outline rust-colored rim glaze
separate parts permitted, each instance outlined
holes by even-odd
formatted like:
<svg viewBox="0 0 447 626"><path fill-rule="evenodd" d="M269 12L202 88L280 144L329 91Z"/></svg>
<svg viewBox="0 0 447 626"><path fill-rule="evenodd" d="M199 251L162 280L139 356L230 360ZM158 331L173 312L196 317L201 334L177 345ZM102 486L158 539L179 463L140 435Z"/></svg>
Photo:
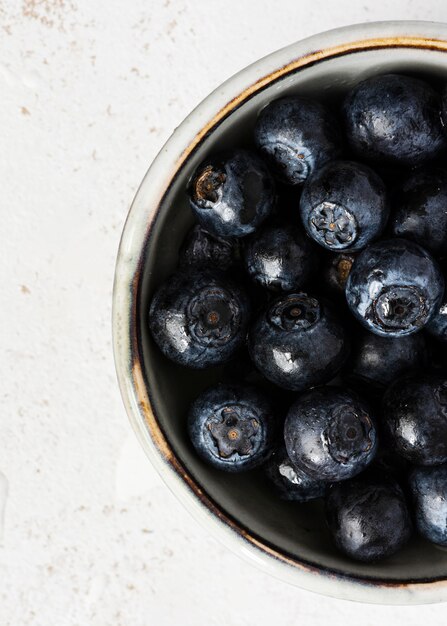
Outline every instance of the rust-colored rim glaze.
<svg viewBox="0 0 447 626"><path fill-rule="evenodd" d="M354 584L386 588L407 588L416 586L420 589L437 586L443 587L447 582L445 576L411 579L392 579L347 574L340 570L316 564L288 553L252 532L228 513L204 490L178 458L173 450L161 425L152 409L148 383L143 364L143 355L139 330L140 319L141 279L146 256L145 251L150 243L151 232L166 197L181 168L208 136L212 132L231 114L250 99L274 83L296 72L321 62L336 58L344 55L368 51L395 48L430 50L447 53L447 41L439 39L401 36L360 40L311 52L300 57L259 79L226 104L196 135L178 159L171 177L158 203L149 216L143 249L132 280L130 320L129 331L130 335L132 384L138 404L151 438L164 460L187 485L194 495L210 512L252 546L281 562L310 573L324 574L327 578L342 579Z"/></svg>

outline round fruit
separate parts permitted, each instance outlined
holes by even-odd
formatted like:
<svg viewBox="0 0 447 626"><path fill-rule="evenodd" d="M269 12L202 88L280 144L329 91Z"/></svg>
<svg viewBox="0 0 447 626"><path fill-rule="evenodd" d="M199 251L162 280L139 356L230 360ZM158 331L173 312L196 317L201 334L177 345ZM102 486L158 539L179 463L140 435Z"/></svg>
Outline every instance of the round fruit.
<svg viewBox="0 0 447 626"><path fill-rule="evenodd" d="M188 188L191 207L199 224L205 229L216 236L223 237L242 237L251 233L272 213L276 201L274 182L269 171L261 159L254 153L244 150L235 150L231 152L213 156L202 162L195 172Z"/></svg>
<svg viewBox="0 0 447 626"><path fill-rule="evenodd" d="M326 501L326 517L328 526L337 548L352 558L360 561L369 562L388 557L400 550L410 539L412 532L412 523L403 492L397 484L391 481L384 482L379 480L366 479L361 476L348 481L336 484L330 488Z"/></svg>
<svg viewBox="0 0 447 626"><path fill-rule="evenodd" d="M291 185L302 184L313 172L318 170L323 164L340 156L341 150L341 135L336 121L328 109L321 104L307 98L293 96L274 100L261 111L255 127L254 137L256 145L268 162L277 179Z"/></svg>
<svg viewBox="0 0 447 626"><path fill-rule="evenodd" d="M382 414L384 430L390 444L396 452L413 463L423 465L434 465L447 462L447 380L436 376L411 375L397 380L389 387L384 396Z"/></svg>
<svg viewBox="0 0 447 626"><path fill-rule="evenodd" d="M330 309L315 298L302 293L292 293L274 300L261 314L249 330L248 345L251 358L256 366L266 378L283 388L298 391L302 391L312 386L327 382L333 378L345 362L349 352L349 346L345 331Z"/></svg>
<svg viewBox="0 0 447 626"><path fill-rule="evenodd" d="M389 212L384 183L372 169L364 165L350 161L335 161L327 164L308 179L300 199L300 211L303 224L308 234L320 245L332 251L358 251L380 235L386 224Z"/></svg>
<svg viewBox="0 0 447 626"><path fill-rule="evenodd" d="M352 343L351 357L349 371L350 378L378 387L387 386L397 378L409 372L425 368L428 364L428 349L424 335L420 333L398 337L383 337L364 330Z"/></svg>
<svg viewBox="0 0 447 626"><path fill-rule="evenodd" d="M378 442L374 420L367 404L352 392L336 387L321 387L309 391L300 397L291 407L287 415L284 430L285 441L287 452L293 464L315 479L327 481L345 480L361 472L373 459L376 453Z"/></svg>
<svg viewBox="0 0 447 626"><path fill-rule="evenodd" d="M295 226L286 226L278 223L263 228L252 236L247 241L244 254L245 266L251 278L261 286L273 291L291 291L302 287L315 271L317 264L316 254L309 239Z"/></svg>
<svg viewBox="0 0 447 626"><path fill-rule="evenodd" d="M238 472L250 469L265 462L271 453L274 441L276 418L272 403L262 392L253 387L246 387L239 385L218 385L203 392L191 405L188 417L188 430L190 438L196 450L203 460L220 469L231 472Z"/></svg>
<svg viewBox="0 0 447 626"><path fill-rule="evenodd" d="M149 308L149 328L155 341L165 356L179 364L198 369L202 369L227 362L244 342L249 320L249 303L246 295L235 283L216 270L204 270L188 273L180 272L169 278L154 294Z"/></svg>
<svg viewBox="0 0 447 626"><path fill-rule="evenodd" d="M415 512L416 525L420 534L428 540L439 545L447 547L447 464L434 467L420 467L414 468L409 477L409 481Z"/></svg>
<svg viewBox="0 0 447 626"><path fill-rule="evenodd" d="M344 105L345 128L350 147L362 158L368 158L375 161L386 160L413 167L437 156L447 145L446 136L441 119L441 98L429 84L422 80L396 74L388 74L369 78L356 85L346 97Z"/></svg>
<svg viewBox="0 0 447 626"><path fill-rule="evenodd" d="M447 253L447 171L439 169L430 171L426 170L410 176L396 192L393 204L396 208L392 213L390 221L390 232L397 237L402 237L414 241L426 249L436 257L445 257Z"/></svg>
<svg viewBox="0 0 447 626"><path fill-rule="evenodd" d="M372 244L358 255L351 270L346 286L347 301L353 315L370 331L385 336L401 336L413 333L424 327L439 307L444 291L444 280L437 264L428 252L415 243L402 239L393 239Z"/></svg>

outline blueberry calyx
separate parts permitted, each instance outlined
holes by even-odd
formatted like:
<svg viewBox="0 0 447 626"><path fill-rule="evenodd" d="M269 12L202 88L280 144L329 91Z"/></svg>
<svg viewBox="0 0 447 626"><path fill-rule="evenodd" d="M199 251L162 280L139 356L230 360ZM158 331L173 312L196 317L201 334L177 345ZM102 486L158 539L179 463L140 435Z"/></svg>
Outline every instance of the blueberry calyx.
<svg viewBox="0 0 447 626"><path fill-rule="evenodd" d="M191 300L188 307L188 318L190 334L201 344L205 346L209 344L218 345L226 343L240 322L241 316L241 312L235 301L225 289L211 288L206 288L199 291Z"/></svg>
<svg viewBox="0 0 447 626"><path fill-rule="evenodd" d="M373 306L374 312L379 324L383 327L393 329L405 329L418 327L423 325L426 317L426 310L424 304L424 298L417 288L408 286L391 286L382 290L376 299Z"/></svg>
<svg viewBox="0 0 447 626"><path fill-rule="evenodd" d="M373 430L373 425L369 416L365 413L360 413L353 411L352 407L347 405L341 407L333 414L333 418L328 427L323 434L325 440L331 457L336 461L343 464L349 463L352 459L369 451L375 442L371 437Z"/></svg>
<svg viewBox="0 0 447 626"><path fill-rule="evenodd" d="M317 300L304 294L291 294L273 305L267 314L267 318L272 325L286 331L300 330L310 328L316 324L320 317L320 307Z"/></svg>
<svg viewBox="0 0 447 626"><path fill-rule="evenodd" d="M207 424L208 428L217 448L216 453L221 458L227 459L236 453L241 456L251 454L257 443L257 435L260 429L260 424L253 411L242 405L224 406L217 415L215 414L209 417Z"/></svg>
<svg viewBox="0 0 447 626"><path fill-rule="evenodd" d="M207 165L196 177L192 183L192 195L195 202L203 208L210 208L222 199L222 191L223 185L226 179L226 174L222 171L211 165Z"/></svg>
<svg viewBox="0 0 447 626"><path fill-rule="evenodd" d="M344 258L340 258L336 265L336 274L339 284L344 287L345 286L351 270L355 258L342 257Z"/></svg>
<svg viewBox="0 0 447 626"><path fill-rule="evenodd" d="M309 227L314 237L317 241L325 244L333 249L343 249L352 246L356 240L358 235L358 224L353 214L344 207L336 203L328 201L325 201L313 207L309 215Z"/></svg>

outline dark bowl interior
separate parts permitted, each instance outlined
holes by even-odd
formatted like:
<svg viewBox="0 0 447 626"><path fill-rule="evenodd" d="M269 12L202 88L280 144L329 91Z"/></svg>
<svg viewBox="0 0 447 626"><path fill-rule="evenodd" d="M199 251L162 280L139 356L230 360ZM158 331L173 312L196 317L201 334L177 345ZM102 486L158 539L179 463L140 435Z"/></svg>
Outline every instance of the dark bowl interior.
<svg viewBox="0 0 447 626"><path fill-rule="evenodd" d="M185 425L188 406L201 390L222 379L222 369L203 372L190 370L177 366L166 359L152 342L147 325L148 307L153 290L175 270L180 245L186 231L193 221L185 192L186 183L196 165L209 153L226 147L248 145L257 112L270 100L281 95L297 93L310 95L335 105L348 86L368 75L390 71L402 71L416 75L428 75L436 81L446 77L445 55L432 51L389 49L348 54L322 61L287 76L248 99L207 135L176 174L157 211L144 252L144 267L139 284L138 299L139 310L137 332L143 367L153 412L174 453L199 486L226 515L261 541L293 559L355 577L396 581L415 581L447 577L447 552L415 538L404 550L386 561L367 565L349 560L335 550L325 526L321 501L304 504L282 502L275 497L259 470L237 476L220 472L204 464L195 454L188 440Z"/></svg>

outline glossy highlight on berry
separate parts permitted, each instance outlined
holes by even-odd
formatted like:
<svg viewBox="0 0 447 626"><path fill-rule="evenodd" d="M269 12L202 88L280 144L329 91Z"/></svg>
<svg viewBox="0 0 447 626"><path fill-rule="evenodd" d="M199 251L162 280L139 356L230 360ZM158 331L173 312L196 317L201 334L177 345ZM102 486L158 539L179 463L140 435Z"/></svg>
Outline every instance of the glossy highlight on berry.
<svg viewBox="0 0 447 626"><path fill-rule="evenodd" d="M287 452L292 462L314 479L333 481L345 480L361 472L372 462L377 451L378 442L375 421L370 408L362 399L352 392L335 387L320 387L303 394L291 407L286 418L284 433Z"/></svg>
<svg viewBox="0 0 447 626"><path fill-rule="evenodd" d="M201 369L226 362L243 343L249 319L249 304L247 296L235 283L216 270L204 270L191 273L178 273L163 283L152 298L149 313L149 325L153 338L165 356L179 364L194 368Z"/></svg>
<svg viewBox="0 0 447 626"><path fill-rule="evenodd" d="M341 152L341 136L337 122L328 109L321 104L307 98L294 96L275 100L265 107L259 115L254 132L254 138L256 145L268 162L277 179L287 184L296 185L304 183L310 175L325 163L340 156Z"/></svg>
<svg viewBox="0 0 447 626"><path fill-rule="evenodd" d="M276 199L275 186L271 174L263 162L255 153L245 150L234 150L234 151L210 157L199 166L192 177L188 188L191 207L197 220L202 227L217 237L243 237L253 232L274 210Z"/></svg>
<svg viewBox="0 0 447 626"><path fill-rule="evenodd" d="M409 484L415 510L416 525L419 533L429 541L443 547L447 547L447 464L434 467L418 467L414 468L409 477Z"/></svg>
<svg viewBox="0 0 447 626"><path fill-rule="evenodd" d="M441 118L441 97L428 83L420 79L398 74L386 74L368 78L356 85L346 97L343 110L344 114L346 135L351 148L359 157L377 161L383 160L412 167L426 162L434 158L447 148L447 138Z"/></svg>
<svg viewBox="0 0 447 626"><path fill-rule="evenodd" d="M307 502L324 496L327 485L325 481L312 478L305 472L292 463L284 446L274 452L265 467L265 473L271 484L274 491L281 499L290 501L301 502Z"/></svg>
<svg viewBox="0 0 447 626"><path fill-rule="evenodd" d="M336 375L347 359L349 352L349 342L343 327L332 312L330 308L315 298L303 293L292 293L274 300L259 316L249 329L248 346L251 357L258 370L270 381L283 388L298 391L302 391L312 386L327 382Z"/></svg>
<svg viewBox="0 0 447 626"><path fill-rule="evenodd" d="M390 239L370 245L358 255L351 270L346 286L346 295L348 306L355 317L370 331L385 336L404 336L421 330L431 319L440 305L444 290L444 279L437 264L428 252L415 243L402 239Z"/></svg>
<svg viewBox="0 0 447 626"><path fill-rule="evenodd" d="M436 375L410 375L396 380L387 390L383 399L382 414L382 420L384 431L390 443L396 452L414 464L423 465L435 465L447 462L447 379L437 376Z"/></svg>
<svg viewBox="0 0 447 626"><path fill-rule="evenodd" d="M244 256L245 266L250 277L259 285L273 291L290 291L301 288L304 284L310 280L316 271L317 265L317 256L311 242L300 230L296 224L292 226L276 222L263 228L248 239L245 245Z"/></svg>
<svg viewBox="0 0 447 626"><path fill-rule="evenodd" d="M360 476L351 480L332 485L326 499L326 514L327 524L337 548L350 557L358 561L371 562L392 556L408 542L412 534L412 522L403 491L396 482L370 479Z"/></svg>

